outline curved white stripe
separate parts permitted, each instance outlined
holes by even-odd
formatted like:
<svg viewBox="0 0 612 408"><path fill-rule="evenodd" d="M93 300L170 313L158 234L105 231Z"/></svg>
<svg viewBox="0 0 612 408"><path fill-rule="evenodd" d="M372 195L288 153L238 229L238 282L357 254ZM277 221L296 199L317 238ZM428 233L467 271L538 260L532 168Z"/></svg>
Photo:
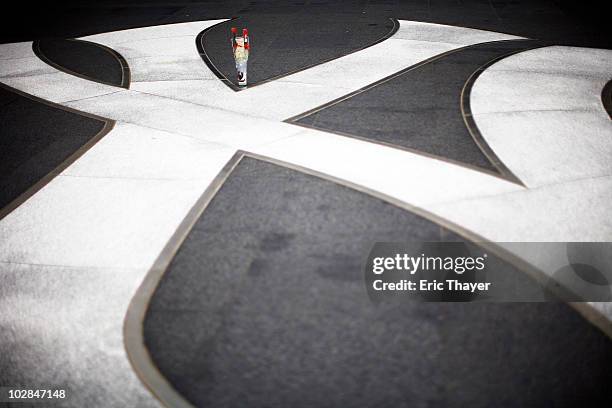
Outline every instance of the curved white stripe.
<svg viewBox="0 0 612 408"><path fill-rule="evenodd" d="M25 58L31 56L32 46L32 42L21 42L17 43L4 44L0 46L0 60L7 60L12 59Z"/></svg>
<svg viewBox="0 0 612 408"><path fill-rule="evenodd" d="M473 117L483 137L503 163L529 187L536 187L592 177L612 175L612 122L602 105L601 92L604 86L612 77L612 51L608 50L567 47L546 47L515 54L491 66L480 75L473 86L470 101Z"/></svg>

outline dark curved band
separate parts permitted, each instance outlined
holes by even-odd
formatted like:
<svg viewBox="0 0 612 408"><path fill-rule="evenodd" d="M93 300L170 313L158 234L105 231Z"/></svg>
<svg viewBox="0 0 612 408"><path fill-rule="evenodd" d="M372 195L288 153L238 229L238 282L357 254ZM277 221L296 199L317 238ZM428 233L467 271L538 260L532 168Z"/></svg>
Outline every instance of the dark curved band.
<svg viewBox="0 0 612 408"><path fill-rule="evenodd" d="M206 52L205 48L203 44L204 38L207 33L215 27L222 24L227 21L222 21L218 23L206 28L196 36L196 46L199 54L202 59L208 67L215 75L219 79L226 85L235 91L241 90L242 88L236 85L229 80L214 64ZM236 19L234 18L229 21Z"/></svg>
<svg viewBox="0 0 612 408"><path fill-rule="evenodd" d="M31 100L51 107L100 121L104 124L101 130L48 173L41 178L34 184L6 205L0 209L0 220L14 210L46 185L69 166L73 163L92 147L113 129L115 121L102 117L80 111L54 103L45 100L0 83L0 88L4 89Z"/></svg>
<svg viewBox="0 0 612 408"><path fill-rule="evenodd" d="M320 61L302 68L279 75L266 79L255 84L241 87L235 84L222 73L214 64L206 52L203 42L206 34L215 27L226 22L224 21L208 27L198 34L196 38L196 46L201 57L212 72L226 85L235 91L239 91L270 82L311 68L346 56L373 46L393 36L399 29L400 25L398 19L390 18L393 23L392 29L382 37L375 41L341 56L335 57Z"/></svg>
<svg viewBox="0 0 612 408"><path fill-rule="evenodd" d="M69 39L69 41L84 43L95 46L107 52L115 59L116 59L121 67L122 77L121 82L119 86L126 89L129 89L131 75L128 63L123 56L113 49L98 43L83 40L73 39ZM35 40L32 45L33 51L37 57L47 64L57 69L70 75L76 76L88 80L111 86L117 86L117 84L105 81L86 75L76 72L54 62L44 54L40 46L40 40Z"/></svg>
<svg viewBox="0 0 612 408"><path fill-rule="evenodd" d="M489 67L499 61L510 56L524 51L530 49L540 48L545 45L537 44L530 48L528 47L522 50L510 52L493 59L480 67L469 77L464 86L461 93L460 105L462 114L466 127L476 144L491 163L507 180L523 186L525 186L522 182L497 156L488 144L480 132L472 115L470 105L470 97L471 91L475 82L482 73ZM525 40L526 42L532 40Z"/></svg>
<svg viewBox="0 0 612 408"><path fill-rule="evenodd" d="M602 98L602 102L604 107L611 119L612 119L612 78L611 80L607 82L602 91L601 98Z"/></svg>
<svg viewBox="0 0 612 408"><path fill-rule="evenodd" d="M498 177L520 185L524 185L499 159L480 133L472 117L469 107L469 93L477 77L490 65L508 56L525 50L510 52L492 60L482 66L469 77L465 84L460 97L461 112L467 129L477 146L499 173L454 160L393 144L381 141L375 141L340 131L319 128L315 126L298 122L299 120L342 102L352 97L367 91L379 85L394 79L406 73L455 53L468 49L474 45L469 45L441 53L415 64L341 97L302 113L284 120L285 122L304 127L328 132L369 142L383 145L443 161L488 174L494 177ZM510 41L522 41L528 43L534 41L533 49L544 45L538 44L533 40L524 40L500 40L477 44L492 44Z"/></svg>

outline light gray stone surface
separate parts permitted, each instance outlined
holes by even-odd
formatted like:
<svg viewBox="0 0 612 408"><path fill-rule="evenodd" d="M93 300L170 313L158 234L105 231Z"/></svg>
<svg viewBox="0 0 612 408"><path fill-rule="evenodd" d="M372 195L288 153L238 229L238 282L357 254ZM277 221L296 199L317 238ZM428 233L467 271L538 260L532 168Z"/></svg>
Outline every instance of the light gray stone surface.
<svg viewBox="0 0 612 408"><path fill-rule="evenodd" d="M209 180L217 174L219 167L225 165L235 150L216 143L199 141L192 138L126 123L120 121L111 132L84 154L81 158L61 174L67 176L167 180Z"/></svg>
<svg viewBox="0 0 612 408"><path fill-rule="evenodd" d="M516 241L521 242L601 242L612 241L612 220L609 215L612 196L612 177L606 176L552 185L536 189L526 189L521 191L440 204L430 205L428 208L442 217L455 222L472 231L478 231L480 235L494 242Z"/></svg>
<svg viewBox="0 0 612 408"><path fill-rule="evenodd" d="M510 57L499 62L488 68L491 71L503 71L507 70L537 72L551 74L568 74L576 76L610 77L610 65L612 62L612 51L605 49L561 46L551 46L534 50Z"/></svg>
<svg viewBox="0 0 612 408"><path fill-rule="evenodd" d="M2 220L0 224L0 262L88 267L149 268L182 218L211 180L165 180L89 177L59 176Z"/></svg>
<svg viewBox="0 0 612 408"><path fill-rule="evenodd" d="M612 152L612 124L604 112L594 113L590 111L531 110L526 111L486 114L475 116L479 130L504 164L509 168L530 188L536 188L548 185L593 177L612 175L612 163L610 159Z"/></svg>
<svg viewBox="0 0 612 408"><path fill-rule="evenodd" d="M30 41L24 42L4 44L0 48L0 60L14 59L19 58L24 58L30 56L32 46Z"/></svg>
<svg viewBox="0 0 612 408"><path fill-rule="evenodd" d="M400 39L420 40L425 41L458 44L472 44L490 41L518 39L522 37L506 34L454 26L439 24L434 24L415 21L404 27L406 28L395 36Z"/></svg>
<svg viewBox="0 0 612 408"><path fill-rule="evenodd" d="M64 387L69 397L60 405L75 408L98 406L103 407L159 407L160 405L140 383L128 361L123 344L122 322L129 300L146 273L146 268L122 268L116 269L20 264L0 262L0 330L2 338L0 383L4 386L49 386Z"/></svg>
<svg viewBox="0 0 612 408"><path fill-rule="evenodd" d="M536 188L547 185L592 177L612 175L612 164L609 159L612 152L612 123L601 102L601 90L612 77L612 51L571 47L544 47L513 55L494 64L477 78L470 96L470 106L475 123L483 137L498 156L528 187Z"/></svg>
<svg viewBox="0 0 612 408"><path fill-rule="evenodd" d="M578 111L599 111L603 109L601 102L600 94L606 82L605 77L595 79L589 76L575 75L569 70L563 73L545 74L540 72L491 70L487 69L479 77L470 94L472 114L478 114L523 111L543 110Z"/></svg>

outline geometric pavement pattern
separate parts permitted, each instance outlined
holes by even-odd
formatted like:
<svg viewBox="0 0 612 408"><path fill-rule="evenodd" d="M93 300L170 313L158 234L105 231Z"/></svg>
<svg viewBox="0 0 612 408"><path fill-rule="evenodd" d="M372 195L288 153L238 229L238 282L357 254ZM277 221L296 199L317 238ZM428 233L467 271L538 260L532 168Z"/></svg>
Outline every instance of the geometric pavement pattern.
<svg viewBox="0 0 612 408"><path fill-rule="evenodd" d="M42 61L29 42L0 45L0 82L10 91L52 107L106 121L105 131L94 136L94 143L82 142L86 149L72 152L29 193L16 198L0 222L0 256L3 280L10 283L0 306L3 310L30 310L23 320L14 320L8 312L1 314L15 344L24 343L24 359L9 362L25 375L24 381L50 382L55 375L76 387L84 378L69 378L70 371L103 385L97 394L83 392L70 403L76 406L95 402L96 395L102 395L109 406L126 403L112 397L114 390L130 390L132 405L155 404L130 369L123 345L122 323L135 291L169 244L169 240L205 191L210 195L221 187L214 181L238 150L316 173L375 196L507 252L545 274L560 263L567 241L611 241L612 225L607 217L612 188L612 168L608 160L612 151L612 126L600 96L610 80L611 50L558 46L546 46L512 54L481 69L470 87L468 113L482 143L521 183L513 182L482 171L414 151L292 124L290 119L346 97L411 67L424 66L444 53L482 43L515 40L520 37L479 30L401 20L392 35L363 49L237 92L225 85L203 60L194 42L202 31L226 20L213 20L111 32L80 38L120 54L123 72L130 75L128 88L93 81ZM605 331L612 312L608 303L576 305L580 312ZM559 241L559 251L544 260L517 244L492 244L496 242L546 241ZM45 369L35 372L34 367L51 350L75 350L45 358ZM51 311L58 321L45 324L46 333L39 332L43 314Z"/></svg>

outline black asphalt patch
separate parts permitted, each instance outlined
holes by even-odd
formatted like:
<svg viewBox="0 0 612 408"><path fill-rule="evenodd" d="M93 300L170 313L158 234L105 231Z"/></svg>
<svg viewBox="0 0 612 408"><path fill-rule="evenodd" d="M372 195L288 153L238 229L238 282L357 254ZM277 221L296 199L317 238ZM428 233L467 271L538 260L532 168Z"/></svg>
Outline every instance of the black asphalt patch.
<svg viewBox="0 0 612 408"><path fill-rule="evenodd" d="M17 205L43 183L47 181L90 145L100 138L109 125L105 121L58 108L24 96L5 87L0 86L0 218Z"/></svg>
<svg viewBox="0 0 612 408"><path fill-rule="evenodd" d="M496 158L489 159L475 141L465 123L461 108L463 89L470 76L482 66L505 55L539 46L541 42L520 40L480 44L449 53L424 64L408 69L322 107L305 116L301 115L289 121L313 128L340 133L415 151L499 173L501 171L491 162L499 162Z"/></svg>
<svg viewBox="0 0 612 408"><path fill-rule="evenodd" d="M383 40L397 30L398 26L393 20L385 17L375 17L311 12L303 13L258 17L242 17L213 26L198 37L199 46L203 57L217 72L237 87L236 70L231 47L230 32L231 27L237 27L241 36L242 28L248 28L251 42L251 50L248 62L248 84L252 86L338 58Z"/></svg>
<svg viewBox="0 0 612 408"><path fill-rule="evenodd" d="M607 82L602 91L602 103L604 107L611 119L612 119L612 80L608 81L610 82Z"/></svg>
<svg viewBox="0 0 612 408"><path fill-rule="evenodd" d="M86 79L110 85L127 88L129 87L130 75L127 63L123 57L115 51L103 45L87 41L68 39L44 39L33 42L33 48L38 57L47 63L65 72L82 77Z"/></svg>
<svg viewBox="0 0 612 408"><path fill-rule="evenodd" d="M554 0L470 1L446 0L424 1L338 0L295 1L277 0L263 1L241 0L187 2L183 0L132 0L120 3L113 1L87 0L75 0L68 2L48 2L30 0L11 4L11 12L2 13L4 20L0 28L0 42L13 42L31 40L51 36L67 38L75 38L91 34L161 24L256 15L279 19L287 14L300 13L339 14L357 16L365 14L370 16L385 17L467 27L501 32L545 40L567 45L612 48L612 36L605 2L586 5L578 0Z"/></svg>
<svg viewBox="0 0 612 408"><path fill-rule="evenodd" d="M460 239L457 235L428 220L373 197L323 179L253 158L242 159L192 228L156 288L144 320L144 342L154 363L175 389L196 406L233 407L288 407L543 406L559 407L609 405L612 356L612 342L564 303L370 303L365 289L362 269L369 250L375 241L446 241ZM509 265L508 273L519 273Z"/></svg>

